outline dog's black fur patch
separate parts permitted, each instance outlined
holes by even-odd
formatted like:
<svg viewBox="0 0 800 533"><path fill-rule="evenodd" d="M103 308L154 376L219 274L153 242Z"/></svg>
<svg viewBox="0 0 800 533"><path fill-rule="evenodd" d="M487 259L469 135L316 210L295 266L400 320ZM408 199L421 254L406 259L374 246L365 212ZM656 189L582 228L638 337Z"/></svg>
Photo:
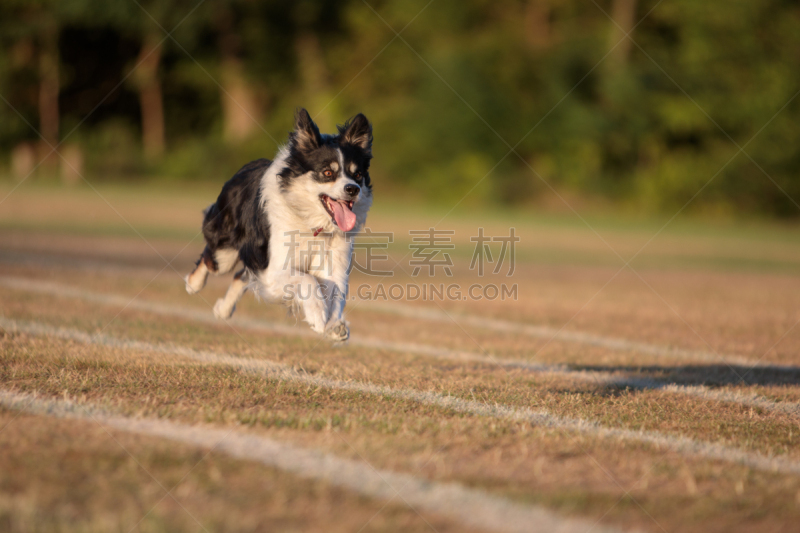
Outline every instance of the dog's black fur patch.
<svg viewBox="0 0 800 533"><path fill-rule="evenodd" d="M267 268L269 259L269 246L270 228L266 212L261 208L261 178L272 163L269 159L260 159L244 165L224 186L215 203L206 212L203 224L203 234L212 257L214 252L219 249L235 249L239 251L239 256L245 267L253 273Z"/></svg>

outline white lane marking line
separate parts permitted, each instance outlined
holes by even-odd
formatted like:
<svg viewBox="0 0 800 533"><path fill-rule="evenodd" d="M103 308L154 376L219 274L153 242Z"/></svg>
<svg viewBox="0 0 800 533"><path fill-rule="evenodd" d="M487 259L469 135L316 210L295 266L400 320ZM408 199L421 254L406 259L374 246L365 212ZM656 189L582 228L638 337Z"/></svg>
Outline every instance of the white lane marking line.
<svg viewBox="0 0 800 533"><path fill-rule="evenodd" d="M294 381L329 389L359 392L371 395L396 398L476 416L524 422L543 427L568 430L602 438L643 443L699 458L737 463L758 470L800 475L800 461L782 457L772 457L718 444L694 440L687 437L667 435L658 432L607 427L594 422L578 418L561 417L545 411L465 400L448 395L411 389L399 389L362 382L330 379L298 372L286 365L266 360L243 358L207 351L199 352L187 347L165 345L123 340L105 336L94 337L86 333L70 329L56 328L44 324L19 322L0 318L0 327L36 335L50 335L98 345L136 349L166 354L175 354L206 363L224 364L243 371L258 373L269 378Z"/></svg>
<svg viewBox="0 0 800 533"><path fill-rule="evenodd" d="M140 274L152 275L159 272L159 268L133 264L128 257L127 262L118 264L101 258L94 259L83 256L68 255L59 255L37 252L26 252L11 250L0 250L0 263L23 266L31 266L63 270L68 269L87 272L102 272L117 275L121 274L132 275Z"/></svg>
<svg viewBox="0 0 800 533"><path fill-rule="evenodd" d="M481 328L506 333L522 334L530 337L589 345L613 350L633 352L655 356L661 356L749 366L757 364L744 357L729 355L719 355L709 352L683 349L675 347L663 346L587 333L559 330L548 326L532 325L466 314L452 313L452 318L439 310L420 308L400 304L396 306L372 302L368 302L364 309L411 318L448 323L455 319L463 326ZM764 366L782 368L780 364L764 363L756 366Z"/></svg>
<svg viewBox="0 0 800 533"><path fill-rule="evenodd" d="M78 299L103 305L120 306L163 315L179 317L205 323L222 324L219 320L214 317L210 310L193 309L138 299L131 300L126 296L88 291L77 287L46 281L21 278L0 276L0 285L13 289L42 294ZM233 318L231 322L240 326L294 336L317 336L313 332L291 326L247 319L239 319Z"/></svg>
<svg viewBox="0 0 800 533"><path fill-rule="evenodd" d="M471 361L509 368L516 368L536 373L549 374L599 385L612 385L620 387L630 387L635 389L658 390L680 395L695 397L704 400L738 404L800 417L800 403L792 402L777 402L753 393L718 390L703 385L681 385L668 383L654 379L620 376L608 371L572 370L562 365L552 365L532 363L524 361L485 356L475 353L457 351L417 344L388 342L377 339L357 337L353 343L365 347L413 353L448 360ZM789 366L777 367L771 364L765 364L762 368L779 370L791 370L800 372L800 368Z"/></svg>
<svg viewBox="0 0 800 533"><path fill-rule="evenodd" d="M584 533L590 529L608 533L617 533L623 530L614 527L598 525L592 528L593 520L562 517L541 506L521 504L455 483L438 483L407 474L384 470L377 470L365 462L341 458L331 454L242 432L225 430L199 425L188 425L160 420L123 417L93 407L64 400L46 400L37 398L32 395L0 390L0 406L35 414L82 420L95 420L105 425L125 432L156 437L197 446L244 460L253 461L308 479L320 480L374 499L387 500L398 495L414 508L449 518L466 526L510 533L526 533L533 531L571 533Z"/></svg>
<svg viewBox="0 0 800 533"><path fill-rule="evenodd" d="M685 386L646 379L621 377L608 372L581 370L571 370L563 366L543 364L485 356L480 354L411 343L389 342L372 338L351 336L350 345L408 353L447 360L470 361L509 368L517 368L536 373L544 373L601 385L612 385L642 389L657 389L676 394L694 397L704 400L738 404L800 417L800 404L793 402L776 402L753 393L715 390L704 386ZM91 292L79 288L43 281L6 277L0 277L0 285L17 290L74 298L105 305L117 305L162 315L173 316L216 325L221 324L210 312L140 300L131 301L126 296ZM307 329L244 318L235 318L230 321L237 326L249 329L299 337L314 337L315 335ZM757 366L768 369L785 370L800 370L796 367L780 366L765 363Z"/></svg>
<svg viewBox="0 0 800 533"><path fill-rule="evenodd" d="M461 325L508 333L523 335L535 338L587 345L622 351L639 353L659 357L669 357L681 359L698 360L735 365L780 368L792 368L776 363L756 363L745 357L733 355L720 355L710 352L666 346L581 332L560 330L547 326L527 324L466 314L453 313L452 318L440 310L412 306L393 301L391 305L378 302L364 301L360 310L400 316L413 319L422 319L450 324L454 317ZM109 266L103 270L115 272L128 267ZM92 267L99 266L98 262L91 262Z"/></svg>

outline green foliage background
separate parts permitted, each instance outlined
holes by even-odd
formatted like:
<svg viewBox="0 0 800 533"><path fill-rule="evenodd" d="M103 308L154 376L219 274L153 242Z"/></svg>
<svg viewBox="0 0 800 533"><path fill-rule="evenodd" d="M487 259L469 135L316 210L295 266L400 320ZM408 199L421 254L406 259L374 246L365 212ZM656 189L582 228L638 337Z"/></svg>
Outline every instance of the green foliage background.
<svg viewBox="0 0 800 533"><path fill-rule="evenodd" d="M58 25L61 60L61 136L84 149L86 178L105 180L129 179L224 180L250 158L272 156L290 128L295 107L306 106L324 131L359 111L372 119L375 131L374 181L385 193L445 205L536 205L557 191L642 211L673 211L693 199L689 208L796 218L800 213L800 126L800 2L784 0L675 1L633 1L636 25L630 43L615 29L613 0L477 1L312 1L286 2L239 0L174 1L4 0L0 5L0 155L5 165L12 147L37 135L27 123L37 126L36 67L20 42L36 42L44 24ZM155 32L160 38L177 26L171 38L165 38L159 72L163 91L167 152L150 162L142 157L140 116L133 85L122 78L132 69L144 34ZM223 137L225 89L220 85L221 33L235 35L237 55L263 109L253 136L233 142ZM91 61L110 70L104 87L79 89ZM309 57L302 46L310 37L317 46ZM530 23L531 8L544 15L536 26ZM117 82L121 85L109 99L100 101ZM615 50L629 47L622 59ZM219 20L230 21L223 32Z"/></svg>

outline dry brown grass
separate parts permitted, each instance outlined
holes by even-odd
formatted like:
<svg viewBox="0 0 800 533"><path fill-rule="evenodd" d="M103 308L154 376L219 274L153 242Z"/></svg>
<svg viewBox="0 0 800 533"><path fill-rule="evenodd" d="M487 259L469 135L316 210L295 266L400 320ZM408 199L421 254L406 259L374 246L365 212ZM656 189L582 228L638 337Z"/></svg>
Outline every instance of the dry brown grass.
<svg viewBox="0 0 800 533"><path fill-rule="evenodd" d="M365 458L376 467L411 472L438 480L454 480L489 489L526 501L543 502L560 510L600 517L622 497L609 516L616 522L653 529L648 513L666 528L691 531L757 530L800 518L794 502L800 487L798 478L755 472L743 467L688 460L675 453L661 453L640 445L597 441L592 438L533 428L527 424L470 417L400 400L366 397L360 394L328 390L290 382L276 382L218 367L139 361L128 363L109 361L109 349L13 335L5 340L2 386L59 397L64 395L111 407L124 413L163 417L176 420L239 426L355 459ZM724 517L717 517L721 509L734 509ZM708 520L713 518L717 529L709 527Z"/></svg>
<svg viewBox="0 0 800 533"><path fill-rule="evenodd" d="M555 375L537 375L523 369L509 369L487 364L444 361L414 355L378 350L332 348L314 338L293 340L278 336L253 333L245 330L236 331L223 324L211 328L199 326L183 320L152 316L146 313L124 311L122 319L105 329L105 333L127 339L174 343L178 345L276 361L316 374L337 379L364 381L386 386L438 392L466 399L526 408L545 409L553 414L596 421L608 426L657 431L715 442L721 442L766 453L800 457L800 451L795 444L798 431L796 417L741 405L717 403L657 390L647 391L620 390L616 388ZM73 306L74 316L66 321L58 321L60 313L49 298L33 295L27 303L15 302L14 315L24 319L46 319L51 323L92 331L105 325L105 321L89 303L77 302Z"/></svg>
<svg viewBox="0 0 800 533"><path fill-rule="evenodd" d="M800 521L800 482L797 477L661 452L646 445L605 440L503 420L470 416L412 402L268 379L173 357L7 333L0 341L0 386L58 397L66 395L134 414L236 427L437 480L453 480L559 510L653 531L787 531ZM793 230L665 232L625 271L612 278L622 263L592 231L577 225L528 222L516 226L523 237L515 276L477 278L468 268L473 219L456 217L448 221L457 232L454 276L416 279L426 283L518 283L520 301L402 302L407 305L452 313L454 324L380 313L367 302L349 304L353 334L395 342L415 342L506 358L568 364L575 368L683 384L707 384L787 401L800 402L797 373L756 368L740 383L746 370L697 358L677 359L463 326L458 312L681 348L800 365L800 328L791 329L798 319L800 246ZM544 409L561 416L590 419L612 427L643 429L799 458L797 420L786 415L657 391L623 390L579 380L480 363L443 360L384 349L334 348L313 338L295 338L87 302L0 288L0 314L6 318L36 321L154 343L160 342L277 361L314 375L447 393L470 400ZM180 279L199 253L199 212L214 194L152 201L152 194L104 190L111 203L146 237L147 243L90 191L53 192L22 188L0 215L0 274L55 281L100 293L121 294L207 312L226 287L227 279L214 279L199 297L186 296ZM23 529L68 530L107 529L137 514L159 494L157 485L131 470L127 459L84 424L23 415L25 423L0 432L0 472L13 467L14 493L0 476L0 520L22 520ZM349 531L381 504L244 463L213 456L192 470L180 502L203 516L210 529L331 529L330 523ZM158 473L176 482L197 459L199 451L132 436L121 436ZM399 238L391 253L398 261L406 251L407 230L438 222L422 213L407 217L377 208L370 224L376 231L395 230ZM659 227L632 227L599 226L600 233L625 259L637 252ZM195 528L176 504L162 503L142 530L177 530ZM389 530L425 528L414 514L397 507L371 527ZM244 299L236 316L287 322L283 310ZM482 223L489 234L507 233L508 220L497 216ZM411 281L401 268L385 285ZM351 286L379 281L355 274ZM428 517L441 531L460 528ZM26 459L23 444L36 451L36 461ZM276 496L260 508L265 489ZM53 474L74 458L61 479ZM0 426L13 414L0 412ZM87 490L70 493L82 481ZM119 514L109 502L120 501Z"/></svg>
<svg viewBox="0 0 800 533"><path fill-rule="evenodd" d="M43 532L142 531L335 531L339 532L366 531L432 531L428 522L440 531L464 531L463 527L431 515L420 515L403 505L391 504L382 510L383 502L372 501L318 481L306 481L270 468L231 459L223 455L192 447L108 429L90 421L61 420L0 410L0 464L0 529L11 532L34 531Z"/></svg>
<svg viewBox="0 0 800 533"><path fill-rule="evenodd" d="M241 337L222 326L218 329L188 327L184 321L154 321L153 317L134 314L109 331L126 337L173 342L201 349L212 349L231 352L249 357L267 357L314 372L339 378L365 380L390 386L442 391L469 399L477 398L489 403L498 402L525 407L544 407L557 414L597 420L612 426L662 430L709 440L722 440L765 452L793 453L792 431L796 423L794 419L741 406L722 405L674 396L663 392L623 392L548 376L532 376L525 371L500 369L480 364L456 364L378 351L348 350L332 350L326 345L314 349L315 340L288 342L279 338L244 333ZM26 313L29 318L47 315L45 308L33 308ZM75 314L85 319L92 313L78 306ZM87 330L86 322L71 320L68 324Z"/></svg>
<svg viewBox="0 0 800 533"><path fill-rule="evenodd" d="M423 319L418 320L377 312L367 303L353 302L349 308L354 334L392 341L427 343L458 350L463 350L506 358L583 365L670 367L694 363L707 365L717 362L721 366L726 365L703 345L696 348L709 353L709 357L697 359L650 355L646 353L612 350L571 342L530 337L520 334L503 333L459 324L458 314L452 314L453 321L430 323ZM207 289L198 296L190 297L184 293L182 282L175 271L168 269L157 275L132 278L118 273L102 275L84 272L59 272L59 278L68 284L90 288L94 292L108 292L142 299L186 306L206 311L223 292L228 282L227 278L212 279ZM247 317L291 323L282 307L257 303L249 294L240 304L236 317ZM796 328L783 338L776 348L763 361L794 363L797 355L791 351L795 337L800 337L800 328ZM49 279L47 272L27 267L11 267L5 266L0 271L12 275ZM719 353L723 355L741 353L744 358L757 362L763 353L756 351L739 350ZM624 322L645 330L654 327L645 317L635 322L627 318ZM754 335L746 339L747 345L754 345L759 342ZM683 344L664 342L662 346L683 348ZM769 338L773 345L779 337L777 333ZM430 304L434 310L440 310L435 304ZM631 341L642 341L632 336Z"/></svg>
<svg viewBox="0 0 800 533"><path fill-rule="evenodd" d="M512 354L534 353L547 358L550 347L540 351L548 340L515 335L495 347L491 333L457 325L459 313L468 313L526 323L545 325L557 329L567 324L566 331L583 331L603 336L711 352L786 363L799 363L796 355L800 350L800 328L789 331L798 321L795 303L800 297L800 281L793 276L783 274L656 270L641 270L642 281L634 272L624 271L606 285L618 268L586 266L552 267L525 263L518 265L514 278L488 276L479 280L467 268L468 259L458 260L454 278L408 278L401 269L395 277L381 281L386 286L393 283L459 283L464 290L475 282L518 283L521 298L517 301L407 302L431 309L446 309L456 321L452 325L441 324L443 341L461 349L507 350ZM136 265L148 267L137 279L120 280L122 273L111 271L107 277L119 288L123 282L135 295L165 264L163 258L177 260L156 278L151 292L198 305L182 293L181 275L190 268L201 246L199 242L186 246L188 241L149 240L156 251L139 238L55 237L25 232L12 232L2 239L4 247L51 254L49 271L64 279L65 272L59 266L58 257L88 257L125 269ZM398 322L390 316L376 324L381 335L404 338L414 331L415 321ZM374 308L367 303L350 303L353 318L375 318ZM221 279L202 294L211 304L223 291L228 279ZM354 292L359 285L376 283L380 280L356 274L351 281ZM272 316L273 312L262 306L249 306L259 316ZM3 266L6 272L31 272L30 268ZM97 275L88 270L82 277L96 282Z"/></svg>

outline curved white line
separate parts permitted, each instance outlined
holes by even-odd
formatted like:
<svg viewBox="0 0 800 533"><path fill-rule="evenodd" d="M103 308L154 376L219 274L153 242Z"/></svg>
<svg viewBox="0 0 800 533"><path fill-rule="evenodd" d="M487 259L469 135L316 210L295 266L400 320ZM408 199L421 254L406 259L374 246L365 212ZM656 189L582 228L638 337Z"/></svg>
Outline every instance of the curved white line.
<svg viewBox="0 0 800 533"><path fill-rule="evenodd" d="M437 483L407 474L375 469L366 462L341 458L334 455L288 443L284 443L261 436L200 425L188 425L153 419L132 418L115 415L91 406L63 400L46 400L36 398L32 395L0 390L0 406L31 413L72 419L91 420L124 432L157 437L210 449L242 460L255 461L304 478L323 481L372 498L387 500L398 497L412 508L444 516L467 526L508 533L527 533L532 531L574 533L584 533L590 529L606 533L620 533L620 528L597 525L586 519L562 517L543 507L534 505L525 506L512 501L454 483Z"/></svg>
<svg viewBox="0 0 800 533"><path fill-rule="evenodd" d="M532 372L546 373L601 385L612 385L642 389L659 389L671 393L694 397L704 400L738 404L800 417L800 402L776 402L753 393L716 390L705 386L683 386L650 379L621 377L608 372L569 369L564 366L539 364L521 360L513 360L484 355L473 352L461 351L413 343L392 342L353 335L349 340L350 345L408 353L448 360L469 361L509 368L517 368ZM0 276L0 285L17 290L79 299L104 305L120 306L158 314L177 317L217 325L221 323L209 312L149 301L133 300L126 296L91 292L79 288L51 282ZM230 322L236 326L258 331L263 331L297 337L317 337L310 330L246 318L234 318ZM752 366L768 369L785 370L800 370L796 367L775 365L771 363L760 363Z"/></svg>
<svg viewBox="0 0 800 533"><path fill-rule="evenodd" d="M758 470L788 474L800 475L800 461L782 457L772 457L718 444L694 440L686 437L667 435L657 432L607 427L585 419L560 417L543 410L536 410L466 400L448 395L411 389L398 389L369 383L331 379L299 372L284 364L260 359L243 358L206 351L197 351L184 347L124 340L106 336L94 336L79 331L54 327L38 323L29 323L0 319L0 326L30 334L55 336L92 344L183 356L200 362L227 365L241 371L257 373L273 379L295 381L329 389L350 391L405 400L476 416L527 422L535 426L573 431L601 438L616 439L649 444L659 448L669 449L687 455L739 464Z"/></svg>

